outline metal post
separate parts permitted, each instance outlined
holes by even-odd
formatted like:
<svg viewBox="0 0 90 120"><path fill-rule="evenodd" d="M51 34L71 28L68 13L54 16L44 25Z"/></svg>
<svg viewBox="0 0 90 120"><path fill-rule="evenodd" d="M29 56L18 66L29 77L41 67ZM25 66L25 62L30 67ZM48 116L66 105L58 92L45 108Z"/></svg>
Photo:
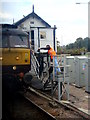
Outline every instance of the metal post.
<svg viewBox="0 0 90 120"><path fill-rule="evenodd" d="M90 52L90 2L88 2L88 38L89 36L88 41L88 52Z"/></svg>
<svg viewBox="0 0 90 120"><path fill-rule="evenodd" d="M55 38L56 38L55 34L57 27L56 29L56 25L54 25L53 34L53 40L54 46L54 50L56 50L56 48L55 41L56 43Z"/></svg>
<svg viewBox="0 0 90 120"><path fill-rule="evenodd" d="M62 87L63 83L62 83L64 78L62 77L64 76L59 75L57 76L58 84L58 100L60 101L62 98Z"/></svg>
<svg viewBox="0 0 90 120"><path fill-rule="evenodd" d="M62 94L62 82L60 82L60 97ZM61 98L62 100L62 97Z"/></svg>
<svg viewBox="0 0 90 120"><path fill-rule="evenodd" d="M69 82L66 84L68 84L67 87L67 92L68 90L67 97L68 101L69 99Z"/></svg>
<svg viewBox="0 0 90 120"><path fill-rule="evenodd" d="M64 54L64 80L65 82L65 77L66 67L65 69L66 63L66 56Z"/></svg>
<svg viewBox="0 0 90 120"><path fill-rule="evenodd" d="M55 81L55 56L53 56L53 80L51 82L51 92L53 98L53 81Z"/></svg>
<svg viewBox="0 0 90 120"><path fill-rule="evenodd" d="M60 102L61 98L61 89L60 80L58 80L58 99Z"/></svg>
<svg viewBox="0 0 90 120"><path fill-rule="evenodd" d="M66 92L67 92L67 100L69 100L69 80L66 80L66 67L70 67L66 65L66 55L64 55L64 81L66 81L67 82ZM69 76L68 79L70 79ZM70 76L70 75L69 75Z"/></svg>
<svg viewBox="0 0 90 120"><path fill-rule="evenodd" d="M39 32L39 26L38 28L38 48L40 48L40 43Z"/></svg>

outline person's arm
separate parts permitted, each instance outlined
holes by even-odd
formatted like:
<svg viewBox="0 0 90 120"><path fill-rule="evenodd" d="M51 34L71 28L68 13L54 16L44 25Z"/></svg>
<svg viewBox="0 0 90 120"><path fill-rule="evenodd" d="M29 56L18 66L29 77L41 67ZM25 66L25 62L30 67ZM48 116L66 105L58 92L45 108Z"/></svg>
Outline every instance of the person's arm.
<svg viewBox="0 0 90 120"><path fill-rule="evenodd" d="M49 49L44 47L42 48L38 48L37 52L40 52L40 50L47 50Z"/></svg>
<svg viewBox="0 0 90 120"><path fill-rule="evenodd" d="M48 50L48 48L44 47L39 49L42 50L43 49L44 50Z"/></svg>

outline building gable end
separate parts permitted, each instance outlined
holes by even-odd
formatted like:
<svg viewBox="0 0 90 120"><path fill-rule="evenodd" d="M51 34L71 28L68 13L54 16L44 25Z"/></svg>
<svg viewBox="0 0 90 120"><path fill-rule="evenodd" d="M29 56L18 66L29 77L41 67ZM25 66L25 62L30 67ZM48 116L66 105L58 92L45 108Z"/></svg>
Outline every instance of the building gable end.
<svg viewBox="0 0 90 120"><path fill-rule="evenodd" d="M42 23L48 28L52 27L40 17L35 13L33 11L32 13L23 18L14 24L14 25L18 26L31 17L33 17L34 19L34 17L38 19L40 22L41 20L41 24Z"/></svg>

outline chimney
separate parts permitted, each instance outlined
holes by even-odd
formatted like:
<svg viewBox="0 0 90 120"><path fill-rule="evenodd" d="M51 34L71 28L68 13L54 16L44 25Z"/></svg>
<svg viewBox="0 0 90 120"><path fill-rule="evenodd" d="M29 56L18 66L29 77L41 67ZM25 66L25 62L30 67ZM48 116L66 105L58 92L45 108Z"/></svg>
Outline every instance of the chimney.
<svg viewBox="0 0 90 120"><path fill-rule="evenodd" d="M34 11L34 6L33 4L32 11L33 13Z"/></svg>

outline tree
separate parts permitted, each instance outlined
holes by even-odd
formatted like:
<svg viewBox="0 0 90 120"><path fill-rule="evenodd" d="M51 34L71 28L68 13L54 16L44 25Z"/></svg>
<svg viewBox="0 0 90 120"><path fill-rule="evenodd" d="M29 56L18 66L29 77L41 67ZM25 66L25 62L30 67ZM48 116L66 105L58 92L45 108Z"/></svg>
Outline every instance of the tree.
<svg viewBox="0 0 90 120"><path fill-rule="evenodd" d="M69 43L71 44L66 45L66 50L65 51L72 54L80 54L84 53L88 50L89 53L90 51L90 38L87 37L83 39L84 38L79 37L79 39L78 37L74 43Z"/></svg>
<svg viewBox="0 0 90 120"><path fill-rule="evenodd" d="M83 39L80 37L76 39L77 48L81 49L80 48L82 47Z"/></svg>

